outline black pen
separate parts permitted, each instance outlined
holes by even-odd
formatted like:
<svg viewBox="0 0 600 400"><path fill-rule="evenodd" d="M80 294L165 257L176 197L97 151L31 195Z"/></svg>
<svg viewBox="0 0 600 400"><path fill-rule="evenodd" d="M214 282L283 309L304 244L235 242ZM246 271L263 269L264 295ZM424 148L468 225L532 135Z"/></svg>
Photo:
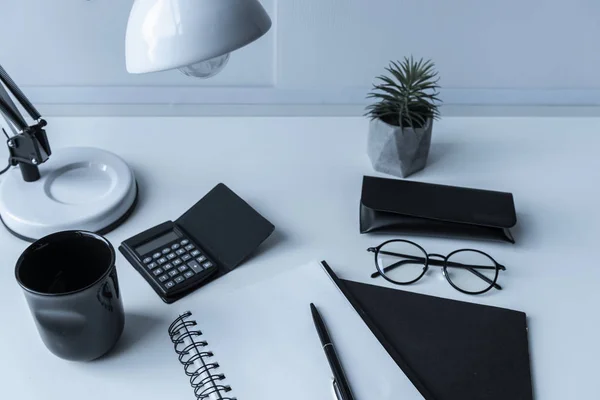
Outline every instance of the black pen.
<svg viewBox="0 0 600 400"><path fill-rule="evenodd" d="M313 319L315 326L326 356L333 374L333 385L334 391L339 400L352 400L354 399L340 362L323 320L315 305L311 302L310 306Z"/></svg>

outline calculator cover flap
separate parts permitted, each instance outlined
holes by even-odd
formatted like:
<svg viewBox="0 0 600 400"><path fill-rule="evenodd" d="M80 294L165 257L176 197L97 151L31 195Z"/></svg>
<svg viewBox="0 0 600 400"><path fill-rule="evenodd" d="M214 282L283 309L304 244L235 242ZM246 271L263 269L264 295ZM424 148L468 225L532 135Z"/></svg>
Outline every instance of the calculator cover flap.
<svg viewBox="0 0 600 400"><path fill-rule="evenodd" d="M225 269L221 274L227 273L235 268L247 258L274 231L274 226L225 185L221 182L175 222L184 231L201 246Z"/></svg>
<svg viewBox="0 0 600 400"><path fill-rule="evenodd" d="M394 233L415 233L448 236L465 236L473 238L496 239L514 242L509 230L517 221L513 197L511 193L393 179L365 176L363 180L360 213L360 232L365 233L378 231Z"/></svg>
<svg viewBox="0 0 600 400"><path fill-rule="evenodd" d="M337 284L372 331L393 358L420 391L426 400L456 400L475 399L498 400L533 400L526 314L518 311L446 299L339 279Z"/></svg>

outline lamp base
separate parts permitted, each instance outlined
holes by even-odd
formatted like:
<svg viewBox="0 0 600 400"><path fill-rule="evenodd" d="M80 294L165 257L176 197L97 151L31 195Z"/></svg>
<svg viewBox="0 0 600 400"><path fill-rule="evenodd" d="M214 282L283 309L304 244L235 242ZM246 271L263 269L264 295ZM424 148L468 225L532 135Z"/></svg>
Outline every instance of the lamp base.
<svg viewBox="0 0 600 400"><path fill-rule="evenodd" d="M75 147L56 150L49 161L40 166L40 179L34 182L25 182L18 168L13 168L3 175L0 184L0 220L13 235L28 241L33 241L55 232L69 230L84 230L101 234L106 233L120 225L132 212L137 202L137 186L133 172L121 158L110 152L94 148Z"/></svg>

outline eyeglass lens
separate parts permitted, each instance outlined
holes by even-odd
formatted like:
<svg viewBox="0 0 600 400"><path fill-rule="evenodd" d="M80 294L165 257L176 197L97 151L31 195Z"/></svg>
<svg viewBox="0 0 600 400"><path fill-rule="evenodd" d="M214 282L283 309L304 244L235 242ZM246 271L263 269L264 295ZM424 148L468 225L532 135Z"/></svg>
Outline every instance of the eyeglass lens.
<svg viewBox="0 0 600 400"><path fill-rule="evenodd" d="M470 250L461 250L451 254L448 258L446 271L447 279L457 287L467 292L474 293L484 291L490 287L497 277L498 271L494 262L490 257L482 253Z"/></svg>
<svg viewBox="0 0 600 400"><path fill-rule="evenodd" d="M401 284L406 284L411 283L420 278L425 272L427 254L419 247L408 242L400 241L393 241L386 244L380 248L377 254L377 265L380 273L392 281Z"/></svg>

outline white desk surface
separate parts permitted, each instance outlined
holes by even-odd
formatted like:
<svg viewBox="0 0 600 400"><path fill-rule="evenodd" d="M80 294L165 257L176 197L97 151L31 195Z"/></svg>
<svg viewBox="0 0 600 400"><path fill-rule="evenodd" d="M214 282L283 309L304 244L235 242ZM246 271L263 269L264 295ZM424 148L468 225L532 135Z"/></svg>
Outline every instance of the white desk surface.
<svg viewBox="0 0 600 400"><path fill-rule="evenodd" d="M525 311L528 316L534 391L537 400L598 399L600 268L597 261L600 235L600 156L600 119L522 118L448 118L435 125L429 167L409 179L513 192L517 211L516 244L415 237L429 252L446 253L458 248L473 247L487 252L508 268L499 279L505 289L482 296L467 296L453 290L437 272L405 290ZM219 182L224 182L276 225L276 233L265 243L256 256L228 276L200 290L210 293L228 290L306 261L324 259L344 278L368 282L374 268L372 255L364 250L392 236L359 235L358 212L362 175L374 173L366 155L367 122L361 118L50 118L48 130L53 148L81 145L102 147L120 155L134 168L140 187L139 207L126 223L107 236L116 248L124 239L163 221L176 218ZM211 305L196 303L194 294L173 305L165 305L119 253L118 270L127 315L124 335L112 354L91 363L64 362L50 354L42 344L14 275L15 261L27 245L0 228L0 377L2 398L35 399L193 399L192 393L166 334L168 323L181 311Z"/></svg>

